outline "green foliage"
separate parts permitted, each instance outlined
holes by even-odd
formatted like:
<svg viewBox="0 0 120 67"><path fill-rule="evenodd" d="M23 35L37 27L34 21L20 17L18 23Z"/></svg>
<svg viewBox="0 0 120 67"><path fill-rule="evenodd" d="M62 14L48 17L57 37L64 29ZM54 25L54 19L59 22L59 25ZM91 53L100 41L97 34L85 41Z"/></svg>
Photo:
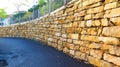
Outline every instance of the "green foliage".
<svg viewBox="0 0 120 67"><path fill-rule="evenodd" d="M53 11L58 8L62 6L63 4L63 0L39 0L42 1L46 2L46 4L42 4L42 6L40 6L40 14L43 15L48 13L48 5L49 1L51 1L51 5L50 3L51 7L51 11ZM39 2L39 4L40 4L40 3Z"/></svg>
<svg viewBox="0 0 120 67"><path fill-rule="evenodd" d="M63 4L63 0L52 0L51 5L51 11L52 11L62 6Z"/></svg>
<svg viewBox="0 0 120 67"><path fill-rule="evenodd" d="M20 12L18 13L13 15L13 17L17 18L18 16L22 16L21 17L25 15L25 12Z"/></svg>
<svg viewBox="0 0 120 67"><path fill-rule="evenodd" d="M36 5L31 8L27 10L30 12L34 12L32 11L35 10L39 9L39 5Z"/></svg>
<svg viewBox="0 0 120 67"><path fill-rule="evenodd" d="M2 18L6 18L7 16L7 14L4 9L0 9L0 17Z"/></svg>
<svg viewBox="0 0 120 67"><path fill-rule="evenodd" d="M33 10L36 10L40 8L40 11L41 15L45 15L43 14L48 12L48 4L46 0L39 0L39 4L32 7L33 8L28 9L28 12L33 12ZM46 5L47 5L47 6L46 7ZM44 12L45 11L47 12Z"/></svg>
<svg viewBox="0 0 120 67"><path fill-rule="evenodd" d="M41 7L46 4L47 1L45 0L39 0L39 6Z"/></svg>
<svg viewBox="0 0 120 67"><path fill-rule="evenodd" d="M20 18L21 21L26 12L20 12L15 14L14 13L13 17L16 23L17 22L18 22Z"/></svg>
<svg viewBox="0 0 120 67"><path fill-rule="evenodd" d="M30 12L26 12L24 16L22 17L25 19L29 17L32 13Z"/></svg>
<svg viewBox="0 0 120 67"><path fill-rule="evenodd" d="M48 4L45 5L41 7L40 8L40 14L43 15L48 13Z"/></svg>

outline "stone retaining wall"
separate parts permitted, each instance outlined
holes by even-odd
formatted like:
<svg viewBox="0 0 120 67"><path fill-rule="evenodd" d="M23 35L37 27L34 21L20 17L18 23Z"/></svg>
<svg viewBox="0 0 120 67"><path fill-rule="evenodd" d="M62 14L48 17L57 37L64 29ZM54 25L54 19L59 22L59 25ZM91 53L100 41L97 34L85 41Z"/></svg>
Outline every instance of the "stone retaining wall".
<svg viewBox="0 0 120 67"><path fill-rule="evenodd" d="M75 58L85 60L94 65L100 67L119 67L120 65L120 0L77 0L70 3L60 10L56 12L51 14L39 19L28 22L23 23L21 24L17 24L9 26L4 27L0 27L0 36L3 37L22 37L39 40L46 43L51 46L68 54Z"/></svg>

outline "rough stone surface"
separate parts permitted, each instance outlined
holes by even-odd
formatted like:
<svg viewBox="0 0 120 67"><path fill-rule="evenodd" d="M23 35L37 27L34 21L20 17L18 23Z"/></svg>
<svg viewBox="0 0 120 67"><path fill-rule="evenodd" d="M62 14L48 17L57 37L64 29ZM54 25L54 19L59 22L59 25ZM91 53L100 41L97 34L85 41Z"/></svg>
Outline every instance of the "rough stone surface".
<svg viewBox="0 0 120 67"><path fill-rule="evenodd" d="M88 56L88 61L92 64L96 66L100 67L100 60L94 57L90 56Z"/></svg>
<svg viewBox="0 0 120 67"><path fill-rule="evenodd" d="M104 56L104 60L109 61L107 62L111 62L117 65L120 65L120 61L119 63L120 59L120 57L116 57L109 54L106 54L105 52Z"/></svg>
<svg viewBox="0 0 120 67"><path fill-rule="evenodd" d="M112 64L103 60L101 60L101 62L100 67L114 67L114 64Z"/></svg>
<svg viewBox="0 0 120 67"><path fill-rule="evenodd" d="M101 20L102 24L100 25L104 26L108 26L109 24L109 23L108 19L103 19Z"/></svg>
<svg viewBox="0 0 120 67"><path fill-rule="evenodd" d="M111 27L107 27L103 28L103 30L102 34L106 36L107 36L120 37L120 26L115 26Z"/></svg>
<svg viewBox="0 0 120 67"><path fill-rule="evenodd" d="M99 50L90 50L90 55L96 58L101 59L103 54L103 51Z"/></svg>
<svg viewBox="0 0 120 67"><path fill-rule="evenodd" d="M79 34L70 34L70 38L75 39L79 39Z"/></svg>
<svg viewBox="0 0 120 67"><path fill-rule="evenodd" d="M107 44L109 44L120 45L120 43L119 39L112 37L99 37L99 41L101 41Z"/></svg>
<svg viewBox="0 0 120 67"><path fill-rule="evenodd" d="M117 26L120 26L120 17L115 17L117 18L113 18L109 19Z"/></svg>
<svg viewBox="0 0 120 67"><path fill-rule="evenodd" d="M48 44L48 45L66 53L71 56L77 59L80 59L85 60L94 65L100 67L113 67L120 66L120 63L118 62L120 57L120 22L120 1L118 0L74 0L68 4L63 8L56 11L50 14L40 18L36 20L32 20L29 22L15 24L8 26L0 27L0 37L19 37L32 39L44 42Z"/></svg>
<svg viewBox="0 0 120 67"><path fill-rule="evenodd" d="M116 8L118 6L118 2L114 2L112 3L106 4L104 10L111 9L112 8Z"/></svg>
<svg viewBox="0 0 120 67"><path fill-rule="evenodd" d="M120 47L116 46L110 46L109 49L109 53L112 54L119 56L120 56Z"/></svg>
<svg viewBox="0 0 120 67"><path fill-rule="evenodd" d="M97 43L91 43L89 46L89 48L97 48L95 49L101 48L101 44Z"/></svg>

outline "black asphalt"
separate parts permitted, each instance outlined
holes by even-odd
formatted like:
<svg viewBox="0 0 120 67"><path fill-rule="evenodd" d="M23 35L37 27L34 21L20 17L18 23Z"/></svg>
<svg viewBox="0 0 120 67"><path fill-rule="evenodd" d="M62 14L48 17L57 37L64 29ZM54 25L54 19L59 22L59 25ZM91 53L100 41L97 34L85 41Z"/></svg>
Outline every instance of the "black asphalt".
<svg viewBox="0 0 120 67"><path fill-rule="evenodd" d="M88 65L82 62L79 62L67 55L62 52L58 51L57 50L53 48L42 44L42 43L27 39L19 38L0 38L0 60L1 58L5 60L6 60L6 61L8 65L4 67L93 67L92 65ZM0 67L2 67L1 65Z"/></svg>

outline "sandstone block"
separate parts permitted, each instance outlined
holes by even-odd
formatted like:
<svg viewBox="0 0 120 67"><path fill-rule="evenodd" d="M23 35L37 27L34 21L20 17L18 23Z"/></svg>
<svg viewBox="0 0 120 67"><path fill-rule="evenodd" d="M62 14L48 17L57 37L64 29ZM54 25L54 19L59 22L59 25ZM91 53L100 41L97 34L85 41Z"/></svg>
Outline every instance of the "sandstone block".
<svg viewBox="0 0 120 67"><path fill-rule="evenodd" d="M115 67L115 65L110 63L103 60L101 60L100 65L100 67Z"/></svg>
<svg viewBox="0 0 120 67"><path fill-rule="evenodd" d="M118 2L114 2L112 3L106 4L104 8L104 10L111 9L112 8L116 8L118 6Z"/></svg>
<svg viewBox="0 0 120 67"><path fill-rule="evenodd" d="M96 0L89 0L89 4L93 4L95 1Z"/></svg>
<svg viewBox="0 0 120 67"><path fill-rule="evenodd" d="M48 38L48 41L53 41L53 38Z"/></svg>
<svg viewBox="0 0 120 67"><path fill-rule="evenodd" d="M82 35L81 38L81 40L93 41L94 42L99 42L99 37L97 36L92 36L86 35Z"/></svg>
<svg viewBox="0 0 120 67"><path fill-rule="evenodd" d="M90 8L97 7L102 5L102 2L98 2L93 4L92 4L88 6Z"/></svg>
<svg viewBox="0 0 120 67"><path fill-rule="evenodd" d="M75 28L69 27L71 28L67 28L67 33L74 33L75 32Z"/></svg>
<svg viewBox="0 0 120 67"><path fill-rule="evenodd" d="M82 3L83 7L87 6L88 4L89 6L89 1L87 0Z"/></svg>
<svg viewBox="0 0 120 67"><path fill-rule="evenodd" d="M104 60L107 60L105 61L111 62L115 64L120 66L120 62L118 61L120 61L120 57L113 56L109 54L105 53L104 56Z"/></svg>
<svg viewBox="0 0 120 67"><path fill-rule="evenodd" d="M59 37L60 35L61 37L61 33L55 33L55 35Z"/></svg>
<svg viewBox="0 0 120 67"><path fill-rule="evenodd" d="M59 23L64 24L66 22L64 20L60 20Z"/></svg>
<svg viewBox="0 0 120 67"><path fill-rule="evenodd" d="M81 33L82 28L75 28L75 33Z"/></svg>
<svg viewBox="0 0 120 67"><path fill-rule="evenodd" d="M72 23L67 23L69 24L65 24L61 27L69 28L72 27Z"/></svg>
<svg viewBox="0 0 120 67"><path fill-rule="evenodd" d="M117 18L111 18L110 21L112 21L116 26L120 26L120 17L115 17Z"/></svg>
<svg viewBox="0 0 120 67"><path fill-rule="evenodd" d="M98 19L99 18L103 18L104 14L105 13L101 12L96 14L93 16L93 18Z"/></svg>
<svg viewBox="0 0 120 67"><path fill-rule="evenodd" d="M112 54L119 56L120 56L120 47L118 46L110 46L109 49L109 53Z"/></svg>
<svg viewBox="0 0 120 67"><path fill-rule="evenodd" d="M85 47L80 47L80 51L84 53L89 53L89 48Z"/></svg>
<svg viewBox="0 0 120 67"><path fill-rule="evenodd" d="M88 56L88 61L92 64L96 66L100 67L100 60L94 57L90 56Z"/></svg>
<svg viewBox="0 0 120 67"><path fill-rule="evenodd" d="M103 54L103 51L101 50L95 50L91 49L90 51L90 55L99 59L101 59Z"/></svg>
<svg viewBox="0 0 120 67"><path fill-rule="evenodd" d="M63 46L61 45L59 45L57 46L58 50L63 50Z"/></svg>
<svg viewBox="0 0 120 67"><path fill-rule="evenodd" d="M79 24L79 27L85 27L85 21L81 21Z"/></svg>
<svg viewBox="0 0 120 67"><path fill-rule="evenodd" d="M107 11L106 12L104 17L110 18L113 17L120 16L120 7L118 8L117 8Z"/></svg>
<svg viewBox="0 0 120 67"><path fill-rule="evenodd" d="M62 45L62 41L59 40L58 43L60 45Z"/></svg>
<svg viewBox="0 0 120 67"><path fill-rule="evenodd" d="M86 20L90 19L94 16L91 14L87 15L83 18Z"/></svg>
<svg viewBox="0 0 120 67"><path fill-rule="evenodd" d="M81 2L78 4L78 8L82 8L82 2ZM82 0L81 0L82 1Z"/></svg>
<svg viewBox="0 0 120 67"><path fill-rule="evenodd" d="M65 47L63 50L66 54L67 53L69 52L69 49Z"/></svg>
<svg viewBox="0 0 120 67"><path fill-rule="evenodd" d="M69 44L69 48L73 50L74 50L75 45L73 44Z"/></svg>
<svg viewBox="0 0 120 67"><path fill-rule="evenodd" d="M118 1L116 0L105 0L105 3L108 3Z"/></svg>
<svg viewBox="0 0 120 67"><path fill-rule="evenodd" d="M101 21L99 20L95 20L94 22L93 20L92 26L100 26L101 25Z"/></svg>
<svg viewBox="0 0 120 67"><path fill-rule="evenodd" d="M73 50L69 50L69 52L71 55L75 55L75 51Z"/></svg>
<svg viewBox="0 0 120 67"><path fill-rule="evenodd" d="M87 34L96 35L97 35L97 29L95 28L88 28L87 30Z"/></svg>
<svg viewBox="0 0 120 67"><path fill-rule="evenodd" d="M86 23L87 28L88 27L91 27L93 22L92 20L88 20Z"/></svg>
<svg viewBox="0 0 120 67"><path fill-rule="evenodd" d="M93 48L97 49L101 48L101 44L97 43L91 43L89 46L89 48Z"/></svg>
<svg viewBox="0 0 120 67"><path fill-rule="evenodd" d="M63 39L64 38L67 38L67 34L62 34Z"/></svg>
<svg viewBox="0 0 120 67"><path fill-rule="evenodd" d="M109 24L109 23L108 19L103 19L102 18L101 23L102 21L101 26L108 26Z"/></svg>
<svg viewBox="0 0 120 67"><path fill-rule="evenodd" d="M98 13L103 11L104 9L104 7L102 6L98 6L100 7L92 8L87 10L87 14Z"/></svg>
<svg viewBox="0 0 120 67"><path fill-rule="evenodd" d="M68 18L66 19L74 19L74 15L70 15L66 17Z"/></svg>
<svg viewBox="0 0 120 67"><path fill-rule="evenodd" d="M80 47L78 46L80 45L76 45L74 48L75 51L78 51Z"/></svg>
<svg viewBox="0 0 120 67"><path fill-rule="evenodd" d="M79 16L84 16L86 13L85 9L84 11L80 11L79 14Z"/></svg>
<svg viewBox="0 0 120 67"><path fill-rule="evenodd" d="M103 28L103 30L102 34L106 36L107 36L120 37L120 26L115 26L111 27L107 27Z"/></svg>
<svg viewBox="0 0 120 67"><path fill-rule="evenodd" d="M83 28L81 31L81 34L87 34L87 28Z"/></svg>
<svg viewBox="0 0 120 67"><path fill-rule="evenodd" d="M75 54L75 58L81 59L85 60L86 58L86 54L79 51L76 51Z"/></svg>
<svg viewBox="0 0 120 67"><path fill-rule="evenodd" d="M103 50L107 50L108 51L109 50L111 45L105 44L101 44L101 49Z"/></svg>
<svg viewBox="0 0 120 67"><path fill-rule="evenodd" d="M79 34L70 34L70 36L69 34L70 38L75 39L79 39Z"/></svg>
<svg viewBox="0 0 120 67"><path fill-rule="evenodd" d="M69 43L72 43L73 40L71 39L67 39L68 44Z"/></svg>
<svg viewBox="0 0 120 67"><path fill-rule="evenodd" d="M101 41L107 44L120 45L120 43L119 39L112 37L99 37L99 41Z"/></svg>
<svg viewBox="0 0 120 67"><path fill-rule="evenodd" d="M79 23L77 22L73 22L72 27L78 27Z"/></svg>
<svg viewBox="0 0 120 67"><path fill-rule="evenodd" d="M73 43L79 45L83 42L78 40L73 40Z"/></svg>

